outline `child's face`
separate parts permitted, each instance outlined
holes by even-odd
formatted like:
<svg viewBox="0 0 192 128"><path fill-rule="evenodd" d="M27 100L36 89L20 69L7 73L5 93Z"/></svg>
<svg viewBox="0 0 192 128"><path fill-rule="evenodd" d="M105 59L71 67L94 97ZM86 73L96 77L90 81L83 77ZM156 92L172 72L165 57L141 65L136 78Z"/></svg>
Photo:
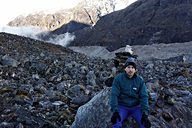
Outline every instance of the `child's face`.
<svg viewBox="0 0 192 128"><path fill-rule="evenodd" d="M135 74L136 70L132 65L128 65L125 69L125 70L129 77L130 78Z"/></svg>

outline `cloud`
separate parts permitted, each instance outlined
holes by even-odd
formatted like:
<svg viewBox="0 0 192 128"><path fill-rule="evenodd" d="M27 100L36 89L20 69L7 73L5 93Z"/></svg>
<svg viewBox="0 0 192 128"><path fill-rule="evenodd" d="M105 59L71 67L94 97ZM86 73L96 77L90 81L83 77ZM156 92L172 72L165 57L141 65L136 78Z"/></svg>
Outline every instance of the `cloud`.
<svg viewBox="0 0 192 128"><path fill-rule="evenodd" d="M2 32L18 35L28 37L35 39L37 39L36 34L40 33L43 31L41 30L37 27L32 27L34 26L28 27L17 27L3 26L4 27L0 27L0 32Z"/></svg>
<svg viewBox="0 0 192 128"><path fill-rule="evenodd" d="M47 32L43 32L40 28L36 27L15 27L5 26L1 27L0 25L0 32L3 32L17 35L27 37L38 40L42 40L38 35L42 33L47 34ZM47 42L60 45L65 47L69 45L71 41L72 41L76 38L75 37L74 35L67 32L68 33L66 33L59 35L55 35L48 39L50 40L46 41Z"/></svg>
<svg viewBox="0 0 192 128"><path fill-rule="evenodd" d="M68 33L58 35L54 35L54 37L50 38L48 41L48 42L56 44L58 44L65 47L69 45L71 41L72 42L75 38L75 35L72 34L67 32Z"/></svg>

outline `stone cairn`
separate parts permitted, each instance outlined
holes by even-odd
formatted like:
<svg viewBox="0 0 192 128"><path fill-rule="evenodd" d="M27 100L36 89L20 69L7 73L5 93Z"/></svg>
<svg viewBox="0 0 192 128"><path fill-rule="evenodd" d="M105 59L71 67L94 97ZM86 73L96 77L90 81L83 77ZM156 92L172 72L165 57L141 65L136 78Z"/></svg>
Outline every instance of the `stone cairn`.
<svg viewBox="0 0 192 128"><path fill-rule="evenodd" d="M118 69L116 70L120 71L124 70L124 64L128 57L135 57L133 58L137 59L137 55L134 55L129 52L119 52L114 54L117 56L114 58L114 66Z"/></svg>
<svg viewBox="0 0 192 128"><path fill-rule="evenodd" d="M112 85L113 80L116 74L120 73L120 72L124 71L124 64L128 57L132 57L136 59L137 59L137 55L135 54L133 54L133 52L131 48L132 47L128 45L125 47L125 51L123 52L119 52L115 53L115 58L113 59L114 67L112 67L112 74L105 82L105 84L109 87L113 86Z"/></svg>

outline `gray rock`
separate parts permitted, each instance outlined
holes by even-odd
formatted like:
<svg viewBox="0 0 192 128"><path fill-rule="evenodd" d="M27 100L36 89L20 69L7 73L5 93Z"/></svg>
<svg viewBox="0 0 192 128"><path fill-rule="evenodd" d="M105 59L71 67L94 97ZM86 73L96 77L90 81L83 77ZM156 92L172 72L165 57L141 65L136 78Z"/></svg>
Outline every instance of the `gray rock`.
<svg viewBox="0 0 192 128"><path fill-rule="evenodd" d="M88 102L91 98L90 96L82 95L81 96L75 97L74 96L70 102L76 105L80 105L79 106L83 105Z"/></svg>
<svg viewBox="0 0 192 128"><path fill-rule="evenodd" d="M87 80L87 84L91 85L92 86L96 86L96 77L94 71L89 71L86 76Z"/></svg>
<svg viewBox="0 0 192 128"><path fill-rule="evenodd" d="M82 106L79 108L75 117L75 120L72 125L71 128L97 128L95 127L101 128L105 128L109 127L110 118L112 114L110 111L109 106L109 100L110 90L111 89L108 88L104 89L94 97L86 104Z"/></svg>
<svg viewBox="0 0 192 128"><path fill-rule="evenodd" d="M7 55L6 55L2 57L0 61L1 64L4 65L15 67L17 67L19 63L18 61L12 58Z"/></svg>
<svg viewBox="0 0 192 128"><path fill-rule="evenodd" d="M80 91L81 87L80 85L74 85L74 86L68 89L66 93L66 96L70 98L71 99L74 97L76 97L80 95L81 95L81 89Z"/></svg>

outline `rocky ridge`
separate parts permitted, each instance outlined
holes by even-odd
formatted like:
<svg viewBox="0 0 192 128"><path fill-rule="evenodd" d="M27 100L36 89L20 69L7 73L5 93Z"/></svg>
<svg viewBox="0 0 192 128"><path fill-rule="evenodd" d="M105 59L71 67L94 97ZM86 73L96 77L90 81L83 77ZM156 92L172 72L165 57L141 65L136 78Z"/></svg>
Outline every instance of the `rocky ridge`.
<svg viewBox="0 0 192 128"><path fill-rule="evenodd" d="M0 33L0 102L1 106L0 107L0 127L30 127L32 128L37 127L41 128L46 127L53 127L57 128L61 127L88 128L92 127L105 128L110 127L110 118L111 112L109 111L108 100L110 93L110 85L106 85L106 80L114 76L119 71L118 67L114 67L113 59L105 60L94 57L88 57L82 54L77 53L63 47L23 37L4 33ZM154 128L158 126L166 128L171 127L179 128L181 127L185 128L192 127L192 104L191 100L192 96L192 67L191 63L174 60L164 59L166 60L138 60L138 73L143 76L149 91L151 97L150 101L151 111L150 119ZM87 122L87 118L89 115L89 122Z"/></svg>
<svg viewBox="0 0 192 128"><path fill-rule="evenodd" d="M22 16L22 15L17 17L12 21L7 24L10 26L18 26L16 27L25 26L36 26L44 30L48 31L58 29L58 28L63 29L64 26L72 21L74 21L80 24L84 24L88 25L86 26L85 27L93 25L103 16L112 12L116 10L118 4L124 4L124 6L125 8L127 4L128 5L134 1L132 0L81 0L79 4L74 7L70 9L66 9L57 11L53 13L48 14L43 12L36 13L34 14L30 14L26 16ZM63 34L65 33L61 33L59 34Z"/></svg>

